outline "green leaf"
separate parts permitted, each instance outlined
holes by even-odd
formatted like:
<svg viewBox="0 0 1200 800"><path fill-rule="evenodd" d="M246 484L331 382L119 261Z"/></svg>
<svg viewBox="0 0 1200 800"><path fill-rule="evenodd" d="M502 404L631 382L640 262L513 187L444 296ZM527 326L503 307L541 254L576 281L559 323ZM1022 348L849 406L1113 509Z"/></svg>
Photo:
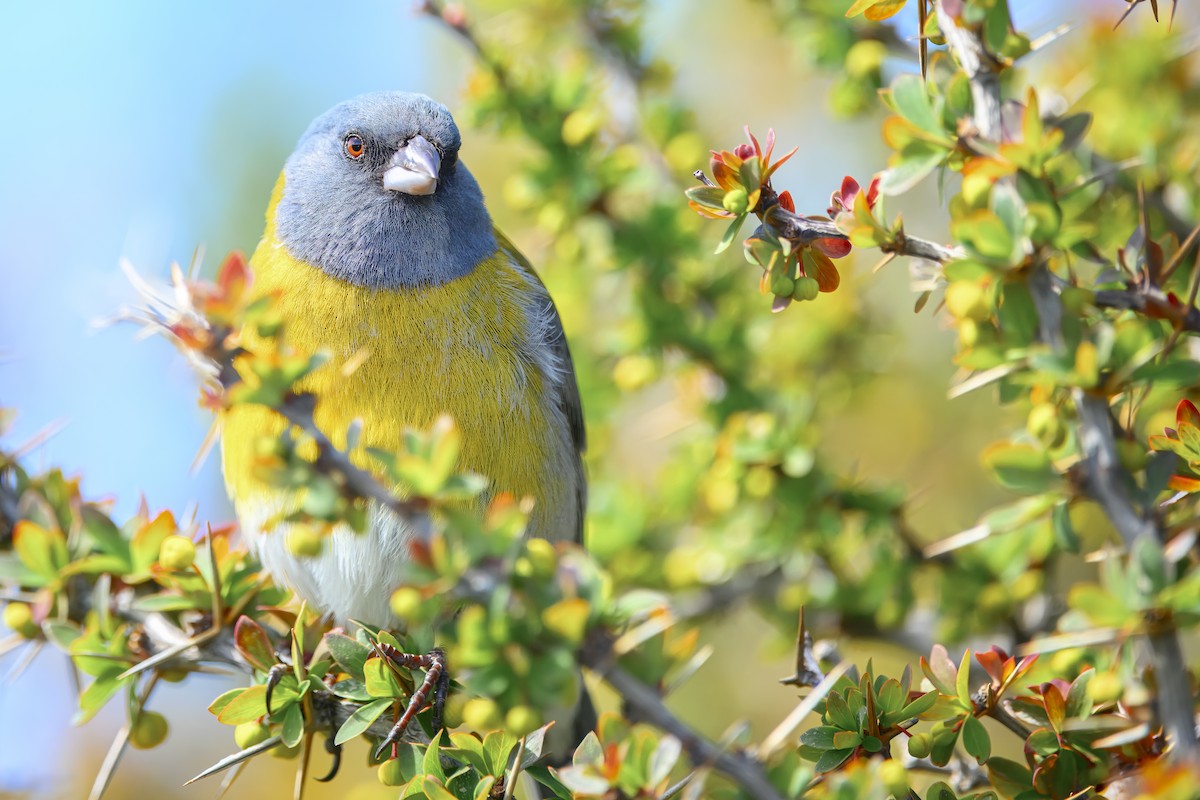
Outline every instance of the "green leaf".
<svg viewBox="0 0 1200 800"><path fill-rule="evenodd" d="M1016 797L1030 791L1033 778L1031 771L1023 765L1008 759L998 757L990 759L986 765L990 784L1005 797Z"/></svg>
<svg viewBox="0 0 1200 800"><path fill-rule="evenodd" d="M838 767L844 762L854 753L854 749L848 749L844 750L826 750L817 761L814 768L819 773L828 772Z"/></svg>
<svg viewBox="0 0 1200 800"><path fill-rule="evenodd" d="M719 187L703 185L690 188L684 191L688 199L702 206L720 211L724 211L723 200L724 202L725 191Z"/></svg>
<svg viewBox="0 0 1200 800"><path fill-rule="evenodd" d="M339 697L360 702L366 702L372 700L372 696L366 689L365 682L357 679L346 679L337 682L330 687L330 691Z"/></svg>
<svg viewBox="0 0 1200 800"><path fill-rule="evenodd" d="M335 745L339 745L365 732L380 715L395 703L391 698L382 698L373 701L357 709L340 727L335 737Z"/></svg>
<svg viewBox="0 0 1200 800"><path fill-rule="evenodd" d="M364 665L370 654L370 649L352 638L341 633L332 632L325 635L324 640L327 647L339 667L353 678L364 682Z"/></svg>
<svg viewBox="0 0 1200 800"><path fill-rule="evenodd" d="M892 84L890 98L897 113L921 130L944 140L946 135L942 127L940 116L935 110L924 81L915 74L906 73L899 76Z"/></svg>
<svg viewBox="0 0 1200 800"><path fill-rule="evenodd" d="M834 738L841 729L831 726L820 726L820 727L809 729L803 732L800 737L801 744L821 750L828 750L834 748Z"/></svg>
<svg viewBox="0 0 1200 800"><path fill-rule="evenodd" d="M518 743L519 739L506 731L494 731L486 735L483 745L485 757L489 766L488 774L501 775L507 766L509 755ZM603 753L599 758L603 761ZM599 745L598 739L595 744Z"/></svg>
<svg viewBox="0 0 1200 800"><path fill-rule="evenodd" d="M256 720L267 714L266 701L266 685L259 684L240 691L239 695L226 704L217 715L218 720L224 724L235 725Z"/></svg>
<svg viewBox="0 0 1200 800"><path fill-rule="evenodd" d="M218 696L209 706L208 709L214 716L219 715L232 700L241 694L244 690L240 688L236 688L227 691Z"/></svg>
<svg viewBox="0 0 1200 800"><path fill-rule="evenodd" d="M301 704L291 704L284 713L281 734L282 743L289 748L297 746L303 737L304 733L304 719Z"/></svg>
<svg viewBox="0 0 1200 800"><path fill-rule="evenodd" d="M13 548L23 564L35 574L47 581L55 579L58 575L60 569L66 565L69 559L64 535L57 529L48 529L23 519L16 525L13 537Z"/></svg>
<svg viewBox="0 0 1200 800"><path fill-rule="evenodd" d="M365 689L373 697L399 698L406 695L406 691L395 674L382 658L374 657L367 660L364 665Z"/></svg>
<svg viewBox="0 0 1200 800"><path fill-rule="evenodd" d="M828 721L838 728L846 730L858 730L858 722L854 714L849 707L843 695L837 692L831 692L826 699L826 716Z"/></svg>
<svg viewBox="0 0 1200 800"><path fill-rule="evenodd" d="M1066 716L1071 717L1083 717L1091 713L1092 707L1092 701L1088 688L1091 680L1095 674L1095 669L1088 668L1077 676L1071 684L1066 700Z"/></svg>
<svg viewBox="0 0 1200 800"><path fill-rule="evenodd" d="M899 161L882 173L878 191L885 195L892 196L901 194L912 188L939 166L946 157L948 151L932 143L916 140L908 144L899 154Z"/></svg>
<svg viewBox="0 0 1200 800"><path fill-rule="evenodd" d="M88 721L125 685L125 681L117 681L116 676L117 673L97 678L79 695L79 710L72 720L72 724L79 725Z"/></svg>
<svg viewBox="0 0 1200 800"><path fill-rule="evenodd" d="M725 251L733 242L737 237L747 215L743 214L736 217L730 224L726 230L724 236L714 252L715 254L719 254Z"/></svg>
<svg viewBox="0 0 1200 800"><path fill-rule="evenodd" d="M968 715L965 719L961 733L963 745L969 755L973 757L981 764L985 763L990 756L991 746L989 734L980 720L973 715Z"/></svg>
<svg viewBox="0 0 1200 800"><path fill-rule="evenodd" d="M1049 728L1043 727L1032 732L1026 739L1026 747L1038 755L1045 756L1058 752L1061 747L1058 735Z"/></svg>
<svg viewBox="0 0 1200 800"><path fill-rule="evenodd" d="M983 464L992 474L997 483L1010 490L1031 494L1045 491L1056 479L1047 454L1042 450L1031 445L1000 442L987 447L982 455Z"/></svg>
<svg viewBox="0 0 1200 800"><path fill-rule="evenodd" d="M839 731L833 735L833 745L835 749L844 749L857 747L862 741L862 734L856 731Z"/></svg>

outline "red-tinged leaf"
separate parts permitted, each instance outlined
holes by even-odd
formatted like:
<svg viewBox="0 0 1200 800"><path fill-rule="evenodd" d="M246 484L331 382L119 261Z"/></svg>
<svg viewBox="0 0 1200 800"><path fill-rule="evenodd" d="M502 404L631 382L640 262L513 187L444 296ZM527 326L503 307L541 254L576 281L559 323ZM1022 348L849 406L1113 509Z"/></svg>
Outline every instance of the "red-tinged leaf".
<svg viewBox="0 0 1200 800"><path fill-rule="evenodd" d="M763 151L758 140L756 138L752 133L749 126L745 124L744 129L747 136L753 144L754 152L757 156L761 157L763 155Z"/></svg>
<svg viewBox="0 0 1200 800"><path fill-rule="evenodd" d="M840 284L840 276L837 269L833 263L824 253L813 251L811 255L816 267L816 274L811 276L817 280L820 291L826 293L835 291Z"/></svg>
<svg viewBox="0 0 1200 800"><path fill-rule="evenodd" d="M237 621L234 634L237 648L247 662L259 671L268 672L277 661L268 636L263 628L253 620L243 614Z"/></svg>
<svg viewBox="0 0 1200 800"><path fill-rule="evenodd" d="M983 652L978 652L974 655L977 661L993 681L997 685L1003 682L1006 663L1005 653L994 646L990 650Z"/></svg>
<svg viewBox="0 0 1200 800"><path fill-rule="evenodd" d="M1167 488L1175 491L1186 492L1195 492L1200 491L1200 479L1188 476L1178 475L1173 475L1168 481Z"/></svg>
<svg viewBox="0 0 1200 800"><path fill-rule="evenodd" d="M848 208L852 207L854 198L860 190L860 186L856 180L851 176L845 176L840 189L840 198L844 208Z"/></svg>
<svg viewBox="0 0 1200 800"><path fill-rule="evenodd" d="M766 146L765 151L763 154L763 160L769 164L776 140L775 132L773 128L769 128L766 138Z"/></svg>
<svg viewBox="0 0 1200 800"><path fill-rule="evenodd" d="M228 255L220 268L218 273L217 284L223 296L226 301L241 299L252 277L243 254L239 251L232 251Z"/></svg>
<svg viewBox="0 0 1200 800"><path fill-rule="evenodd" d="M864 13L864 17L869 20L874 21L881 21L892 17L904 8L907 0L878 0L875 4L869 8Z"/></svg>
<svg viewBox="0 0 1200 800"><path fill-rule="evenodd" d="M719 211L699 204L694 201L689 201L688 204L691 209L704 217L711 219L728 219L733 217L732 213L722 210Z"/></svg>
<svg viewBox="0 0 1200 800"><path fill-rule="evenodd" d="M880 190L881 175L878 174L874 176L869 185L866 194L866 200L868 207L873 208L879 198Z"/></svg>
<svg viewBox="0 0 1200 800"><path fill-rule="evenodd" d="M1200 410L1189 400L1185 398L1180 400L1176 409L1176 416L1177 424L1181 426L1185 420L1189 422L1196 427L1200 427Z"/></svg>
<svg viewBox="0 0 1200 800"><path fill-rule="evenodd" d="M1052 684L1044 684L1042 694L1044 704L1050 726L1057 732L1061 732L1066 714L1066 701L1058 687Z"/></svg>
<svg viewBox="0 0 1200 800"><path fill-rule="evenodd" d="M766 182L776 170L789 160L798 150L798 146L793 148L773 164L767 168L765 173L762 177L762 181Z"/></svg>
<svg viewBox="0 0 1200 800"><path fill-rule="evenodd" d="M740 179L740 171L742 160L732 153L722 152L714 155L710 165L714 181L723 189L727 191L741 186Z"/></svg>
<svg viewBox="0 0 1200 800"><path fill-rule="evenodd" d="M777 199L780 206L791 213L795 213L795 205L790 191L785 191L779 194Z"/></svg>
<svg viewBox="0 0 1200 800"><path fill-rule="evenodd" d="M851 243L847 240L831 238L823 238L812 241L812 246L823 254L832 258L840 258L848 255L851 251L852 247Z"/></svg>
<svg viewBox="0 0 1200 800"><path fill-rule="evenodd" d="M957 669L949 657L946 648L938 643L932 647L929 659L921 658L922 669L926 676L942 694L953 696L956 694L955 686L957 678Z"/></svg>

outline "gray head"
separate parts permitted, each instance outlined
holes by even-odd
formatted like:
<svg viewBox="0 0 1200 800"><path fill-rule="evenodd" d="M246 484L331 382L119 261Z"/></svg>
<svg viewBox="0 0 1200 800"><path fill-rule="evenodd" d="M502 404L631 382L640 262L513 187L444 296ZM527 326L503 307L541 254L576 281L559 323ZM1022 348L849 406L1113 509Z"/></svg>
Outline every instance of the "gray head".
<svg viewBox="0 0 1200 800"><path fill-rule="evenodd" d="M383 92L359 96L334 107L311 123L284 167L285 188L276 213L276 232L289 253L335 277L362 286L385 288L440 284L466 274L498 248L477 181L458 160L460 134L448 110L422 94Z"/></svg>

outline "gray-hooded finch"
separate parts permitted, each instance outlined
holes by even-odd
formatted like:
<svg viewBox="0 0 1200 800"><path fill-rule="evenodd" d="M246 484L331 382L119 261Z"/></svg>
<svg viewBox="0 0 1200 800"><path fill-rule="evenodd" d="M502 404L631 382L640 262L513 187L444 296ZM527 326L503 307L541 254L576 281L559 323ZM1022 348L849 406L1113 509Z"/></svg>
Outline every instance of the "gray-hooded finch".
<svg viewBox="0 0 1200 800"><path fill-rule="evenodd" d="M449 413L462 431L461 467L491 478L490 491L535 498L528 535L579 541L587 493L581 455L585 442L579 392L557 309L529 263L493 225L477 182L459 158L460 134L447 108L420 94L389 92L361 96L336 106L312 122L283 168L267 210L265 232L251 260L255 295L277 293L287 342L304 351L326 350L332 359L301 385L317 396L315 423L341 448L352 420L363 420L361 444L351 456L366 467L365 447L399 451L406 427L424 428ZM351 618L386 628L395 623L388 605L412 534L401 521L380 507L370 509L369 533L360 536L345 526L334 531L317 557L298 557L286 546L288 523L266 524L298 508L299 500L255 478L255 443L264 434L279 435L284 421L267 409L242 406L224 419L223 460L226 481L244 532L268 572L318 610L343 623ZM354 370L342 368L365 352L367 358Z"/></svg>

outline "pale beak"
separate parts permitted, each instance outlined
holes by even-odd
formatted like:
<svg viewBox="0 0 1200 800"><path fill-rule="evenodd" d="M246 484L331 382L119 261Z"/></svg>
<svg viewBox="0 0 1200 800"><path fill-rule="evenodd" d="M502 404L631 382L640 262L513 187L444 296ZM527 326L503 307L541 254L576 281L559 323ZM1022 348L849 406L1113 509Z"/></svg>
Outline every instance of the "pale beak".
<svg viewBox="0 0 1200 800"><path fill-rule="evenodd" d="M413 195L432 195L437 189L441 158L437 149L423 136L417 135L400 147L389 163L383 177L383 185L385 189Z"/></svg>

